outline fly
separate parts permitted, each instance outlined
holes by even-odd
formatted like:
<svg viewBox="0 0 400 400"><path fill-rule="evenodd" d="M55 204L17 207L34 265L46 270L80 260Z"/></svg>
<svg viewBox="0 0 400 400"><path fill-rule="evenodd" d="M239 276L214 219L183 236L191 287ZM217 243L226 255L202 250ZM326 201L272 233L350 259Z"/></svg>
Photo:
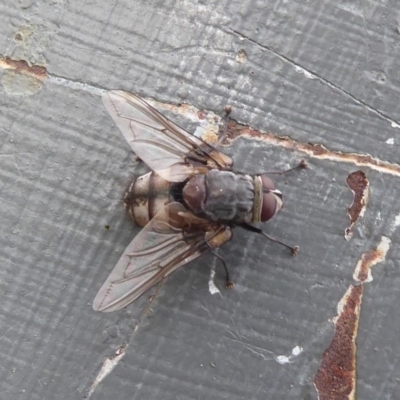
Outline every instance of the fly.
<svg viewBox="0 0 400 400"><path fill-rule="evenodd" d="M224 259L214 251L232 238L232 229L237 226L262 235L290 249L293 255L299 251L298 246L292 247L268 235L252 224L270 220L283 207L283 196L269 177L265 174L255 176L233 172L233 159L180 127L162 115L138 96L122 91L111 91L103 93L103 103L135 153L152 171L134 180L125 197L125 206L137 224L143 228L127 247L110 275L99 291L93 303L93 308L98 311L109 312L123 308L136 299L165 277L209 250L222 262L227 276L227 287L233 287ZM306 165L303 159L298 166L287 171L272 171L281 174Z"/></svg>

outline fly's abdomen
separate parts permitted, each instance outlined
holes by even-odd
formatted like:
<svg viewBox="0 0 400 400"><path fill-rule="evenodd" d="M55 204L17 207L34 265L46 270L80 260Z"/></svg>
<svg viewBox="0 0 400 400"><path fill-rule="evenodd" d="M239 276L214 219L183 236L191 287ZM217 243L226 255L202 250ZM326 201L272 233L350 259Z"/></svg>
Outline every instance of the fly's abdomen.
<svg viewBox="0 0 400 400"><path fill-rule="evenodd" d="M137 178L131 185L126 194L124 199L126 208L127 210L133 218L137 225L143 227L158 213L164 209L167 204L171 202L170 195L170 183L155 173L151 172Z"/></svg>

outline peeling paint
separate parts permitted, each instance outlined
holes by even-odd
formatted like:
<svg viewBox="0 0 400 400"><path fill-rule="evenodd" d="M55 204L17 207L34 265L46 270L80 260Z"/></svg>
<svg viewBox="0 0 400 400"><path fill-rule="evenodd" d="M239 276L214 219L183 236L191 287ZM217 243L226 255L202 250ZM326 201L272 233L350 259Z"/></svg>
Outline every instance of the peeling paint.
<svg viewBox="0 0 400 400"><path fill-rule="evenodd" d="M40 90L42 86L42 82L47 76L47 71L45 67L36 65L30 65L24 60L14 60L7 57L0 59L0 68L5 70L1 81L5 91L11 94L17 95L32 94Z"/></svg>
<svg viewBox="0 0 400 400"><path fill-rule="evenodd" d="M363 285L355 286L351 285L348 289L338 305L338 316L334 318L335 330L333 338L329 346L323 354L321 364L314 379L314 383L320 400L352 400L356 398L356 340L358 329L361 304L363 293Z"/></svg>
<svg viewBox="0 0 400 400"><path fill-rule="evenodd" d="M14 60L8 57L0 58L0 68L5 69L10 69L20 73L31 75L39 79L43 79L47 77L47 70L44 66L34 65L29 65L27 61L23 60Z"/></svg>
<svg viewBox="0 0 400 400"><path fill-rule="evenodd" d="M314 383L320 400L352 400L356 399L356 355L357 351L356 340L358 332L360 313L362 302L362 298L364 291L364 283L372 281L371 268L375 265L385 260L387 252L390 248L391 242L390 238L383 236L377 248L362 255L361 259L357 264L353 277L359 284L350 286L343 297L338 304L337 309L338 314L333 320L335 326L335 330L333 338L329 346L323 354L320 367L314 378Z"/></svg>
<svg viewBox="0 0 400 400"><path fill-rule="evenodd" d="M99 373L95 379L89 391L87 398L90 398L93 393L97 387L106 376L112 372L112 371L123 357L125 353L126 347L124 346L120 346L115 353L115 356L111 358L106 358Z"/></svg>
<svg viewBox="0 0 400 400"><path fill-rule="evenodd" d="M227 139L234 140L240 137L247 137L264 141L271 144L285 148L303 152L312 157L322 160L328 160L353 164L354 165L368 167L379 172L386 173L400 177L400 164L390 163L379 159L368 154L356 153L343 153L339 151L332 151L320 144L303 143L285 136L279 136L272 133L254 129L248 126L241 124L233 119L229 119ZM194 134L197 136L210 143L216 143L218 139L218 135L224 123L224 118L211 111L201 111L194 106L183 104L176 105L167 103L160 102L145 98L147 102L159 110L167 110L175 114L183 116L199 124Z"/></svg>
<svg viewBox="0 0 400 400"><path fill-rule="evenodd" d="M53 34L60 28L48 21L44 25L33 24L28 22L17 29L13 36L13 42L10 41L10 48L6 50L7 56L0 57L0 68L5 70L1 80L4 91L12 95L31 95L42 89L43 82L48 75L46 67L47 63L44 55Z"/></svg>
<svg viewBox="0 0 400 400"><path fill-rule="evenodd" d="M362 257L357 264L356 268L354 272L353 277L356 281L362 282L371 282L373 279L371 272L372 267L386 259L386 255L390 248L391 243L391 239L383 235L379 244L376 249L370 251L362 255Z"/></svg>
<svg viewBox="0 0 400 400"><path fill-rule="evenodd" d="M303 143L284 136L278 136L274 134L257 130L239 123L230 119L228 131L229 133L228 137L233 140L239 137L246 137L255 138L285 148L303 152L314 158L322 160L328 160L353 164L354 165L368 167L379 172L391 174L391 175L400 176L400 164L396 164L383 161L368 154L350 153L343 153L339 151L331 151L324 146L319 144Z"/></svg>
<svg viewBox="0 0 400 400"><path fill-rule="evenodd" d="M379 159L368 154L354 153L343 153L339 151L332 151L320 144L303 143L284 136L279 136L272 133L254 129L248 126L242 124L230 118L229 122L227 139L233 141L240 137L247 137L264 141L268 143L288 149L292 149L303 152L312 157L322 160L328 160L353 164L354 165L368 167L374 170L400 177L400 164L390 163ZM194 134L197 136L210 143L216 143L218 139L218 135L223 125L224 118L210 111L201 111L195 107L187 104L175 105L156 101L149 99L145 100L159 110L167 110L171 112L185 117L200 124Z"/></svg>
<svg viewBox="0 0 400 400"><path fill-rule="evenodd" d="M348 208L348 212L350 219L350 226L345 229L345 238L348 242L353 235L354 226L359 219L363 217L369 200L369 192L370 184L364 172L362 171L357 171L352 173L347 177L346 182L349 187L352 191L354 196L353 203L349 209Z"/></svg>
<svg viewBox="0 0 400 400"><path fill-rule="evenodd" d="M236 56L235 61L241 64L247 61L248 58L246 53L244 49L241 49Z"/></svg>

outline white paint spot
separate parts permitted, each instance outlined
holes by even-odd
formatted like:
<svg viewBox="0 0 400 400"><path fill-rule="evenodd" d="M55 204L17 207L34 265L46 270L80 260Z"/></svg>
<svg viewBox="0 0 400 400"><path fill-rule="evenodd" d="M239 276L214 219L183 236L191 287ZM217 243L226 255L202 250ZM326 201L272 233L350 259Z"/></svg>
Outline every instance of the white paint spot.
<svg viewBox="0 0 400 400"><path fill-rule="evenodd" d="M392 223L392 232L400 226L400 214L398 214L395 218L393 222Z"/></svg>
<svg viewBox="0 0 400 400"><path fill-rule="evenodd" d="M283 365L292 362L294 358L301 354L303 352L303 348L300 346L295 346L292 350L292 352L290 356L280 355L275 357L275 359L279 364Z"/></svg>
<svg viewBox="0 0 400 400"><path fill-rule="evenodd" d="M391 123L391 127L394 128L400 128L400 125L392 121Z"/></svg>
<svg viewBox="0 0 400 400"><path fill-rule="evenodd" d="M316 79L316 76L310 72L299 66L296 66L294 67L296 72L304 74L305 77L309 79Z"/></svg>
<svg viewBox="0 0 400 400"><path fill-rule="evenodd" d="M297 346L293 348L292 353L293 356L297 356L303 352L303 348L301 346Z"/></svg>
<svg viewBox="0 0 400 400"><path fill-rule="evenodd" d="M393 145L394 143L394 138L391 138L387 139L385 143L390 144L388 145Z"/></svg>
<svg viewBox="0 0 400 400"><path fill-rule="evenodd" d="M90 398L93 393L98 385L116 366L123 357L125 353L125 346L122 346L117 349L113 358L108 358L105 360L99 373L95 379L92 385L88 394L88 398Z"/></svg>
<svg viewBox="0 0 400 400"><path fill-rule="evenodd" d="M212 266L210 272L210 276L208 284L209 286L209 291L211 295L213 295L217 293L221 294L220 290L219 290L214 281L215 276L216 272L216 259L214 256L214 262L213 260Z"/></svg>
<svg viewBox="0 0 400 400"><path fill-rule="evenodd" d="M276 357L276 360L279 364L283 365L290 362L290 357L285 356L281 355Z"/></svg>

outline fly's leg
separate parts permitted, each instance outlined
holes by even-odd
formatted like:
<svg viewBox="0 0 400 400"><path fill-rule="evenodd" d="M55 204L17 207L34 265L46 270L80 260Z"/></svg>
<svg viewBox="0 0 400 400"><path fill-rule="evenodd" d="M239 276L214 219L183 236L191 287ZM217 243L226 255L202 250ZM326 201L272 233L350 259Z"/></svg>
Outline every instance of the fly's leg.
<svg viewBox="0 0 400 400"><path fill-rule="evenodd" d="M264 174L268 174L283 175L289 172L299 169L304 169L308 167L308 165L305 159L301 159L300 163L294 167L290 168L291 169L280 171L282 170L278 170L268 171L264 172Z"/></svg>
<svg viewBox="0 0 400 400"><path fill-rule="evenodd" d="M299 251L299 246L296 246L292 247L281 241L268 235L260 229L251 225L247 224L242 224L238 226L240 226L245 229L252 232L260 234L272 241L277 243L291 250L292 255L296 255Z"/></svg>
<svg viewBox="0 0 400 400"><path fill-rule="evenodd" d="M223 143L226 138L228 134L228 129L229 121L230 117L229 117L232 110L233 109L229 106L226 106L225 109L225 114L224 129L223 133L218 140L214 147L216 148L217 147Z"/></svg>
<svg viewBox="0 0 400 400"><path fill-rule="evenodd" d="M232 289L235 285L233 281L230 278L229 272L225 261L223 257L217 253L218 248L225 243L230 240L232 236L232 230L228 227L224 228L212 236L208 238L204 238L204 241L200 241L194 248L201 249L207 246L211 253L219 260L220 260L224 268L226 276L226 289ZM188 243L192 240L196 240L199 236L199 232L189 232L183 231L184 238Z"/></svg>
<svg viewBox="0 0 400 400"><path fill-rule="evenodd" d="M224 258L215 251L208 242L206 242L212 254L219 260L220 260L224 268L226 275L226 287L227 289L231 289L234 288L235 284L230 278L229 272L225 261Z"/></svg>
<svg viewBox="0 0 400 400"><path fill-rule="evenodd" d="M268 235L264 232L260 230L260 233L265 237L274 242L278 243L287 248L291 250L292 254L292 255L296 255L299 251L299 246L295 245L297 246L292 247L281 241Z"/></svg>

